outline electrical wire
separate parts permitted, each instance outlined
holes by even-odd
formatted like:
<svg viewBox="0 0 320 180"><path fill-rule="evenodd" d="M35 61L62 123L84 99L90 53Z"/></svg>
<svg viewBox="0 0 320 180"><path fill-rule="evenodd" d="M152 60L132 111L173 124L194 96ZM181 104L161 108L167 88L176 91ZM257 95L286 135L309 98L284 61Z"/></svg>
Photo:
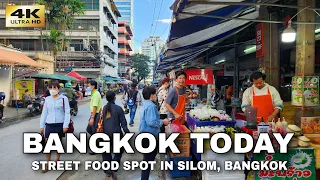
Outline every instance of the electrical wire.
<svg viewBox="0 0 320 180"><path fill-rule="evenodd" d="M158 21L160 17L161 12L163 3L163 0L161 0L161 3L159 11L158 16L154 30L153 35L153 37L155 33L157 28Z"/></svg>
<svg viewBox="0 0 320 180"><path fill-rule="evenodd" d="M157 1L158 0L155 0L155 2L153 14L153 18L152 19L150 32L149 36L151 36L152 32L153 24L155 15L156 7L157 3L156 5Z"/></svg>
<svg viewBox="0 0 320 180"><path fill-rule="evenodd" d="M160 36L161 37L166 31L170 25L170 22Z"/></svg>

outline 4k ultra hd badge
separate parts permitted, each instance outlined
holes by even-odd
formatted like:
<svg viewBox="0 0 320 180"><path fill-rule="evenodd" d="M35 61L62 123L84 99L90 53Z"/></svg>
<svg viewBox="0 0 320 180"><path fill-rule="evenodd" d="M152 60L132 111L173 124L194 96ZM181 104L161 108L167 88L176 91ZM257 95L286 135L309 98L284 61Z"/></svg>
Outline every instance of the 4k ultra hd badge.
<svg viewBox="0 0 320 180"><path fill-rule="evenodd" d="M5 15L6 13L6 27L45 27L45 6L43 5L7 5Z"/></svg>

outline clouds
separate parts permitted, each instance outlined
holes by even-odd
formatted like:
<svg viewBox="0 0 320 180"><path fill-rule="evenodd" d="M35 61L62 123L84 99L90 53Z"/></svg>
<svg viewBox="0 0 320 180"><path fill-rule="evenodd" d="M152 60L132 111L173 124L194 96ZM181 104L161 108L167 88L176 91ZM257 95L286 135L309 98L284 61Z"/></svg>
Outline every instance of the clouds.
<svg viewBox="0 0 320 180"><path fill-rule="evenodd" d="M171 19L159 19L156 21L166 24L170 24L171 23Z"/></svg>

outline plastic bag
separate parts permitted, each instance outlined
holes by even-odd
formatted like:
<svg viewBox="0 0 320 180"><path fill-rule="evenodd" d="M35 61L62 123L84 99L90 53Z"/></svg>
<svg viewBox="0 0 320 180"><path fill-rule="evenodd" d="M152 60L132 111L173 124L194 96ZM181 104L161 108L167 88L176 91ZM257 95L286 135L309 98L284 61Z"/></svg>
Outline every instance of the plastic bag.
<svg viewBox="0 0 320 180"><path fill-rule="evenodd" d="M167 134L176 133L180 133L184 131L184 128L182 126L170 123L170 124L167 125L167 129L166 130Z"/></svg>

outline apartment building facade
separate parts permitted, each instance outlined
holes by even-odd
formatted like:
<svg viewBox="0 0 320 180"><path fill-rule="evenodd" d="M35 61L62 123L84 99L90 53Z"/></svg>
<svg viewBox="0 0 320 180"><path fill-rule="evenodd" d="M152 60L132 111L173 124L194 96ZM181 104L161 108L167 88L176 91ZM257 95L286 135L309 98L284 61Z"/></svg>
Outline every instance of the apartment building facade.
<svg viewBox="0 0 320 180"><path fill-rule="evenodd" d="M149 38L145 39L141 45L141 53L147 56L149 56L151 61L150 60L149 67L150 71L148 79L150 80L153 78L155 63L157 59L158 54L159 55L162 48L165 44L166 41L165 40L161 40L159 36L150 36Z"/></svg>
<svg viewBox="0 0 320 180"><path fill-rule="evenodd" d="M119 74L121 77L125 77L126 76L126 72L131 68L131 64L130 57L132 53L133 49L132 39L133 37L133 33L130 26L125 22L127 21L119 21L118 26L118 48L119 46L118 58Z"/></svg>
<svg viewBox="0 0 320 180"><path fill-rule="evenodd" d="M74 17L76 18L71 31L67 31L66 35L70 40L70 44L66 51L58 52L56 62L56 71L59 73L67 73L73 70L89 78L96 78L100 75L104 75L118 77L118 17L120 17L120 13L112 0L82 0L85 4L85 11L83 15ZM5 0L5 2L0 2L0 43L13 46L22 50L30 57L34 57L37 52L42 52L46 54L50 54L50 45L45 42L41 43L40 35L40 29L34 28L6 28L4 16L5 14L5 8L7 4L24 5L31 5L36 3L36 0ZM45 34L49 31L45 29L41 32Z"/></svg>

